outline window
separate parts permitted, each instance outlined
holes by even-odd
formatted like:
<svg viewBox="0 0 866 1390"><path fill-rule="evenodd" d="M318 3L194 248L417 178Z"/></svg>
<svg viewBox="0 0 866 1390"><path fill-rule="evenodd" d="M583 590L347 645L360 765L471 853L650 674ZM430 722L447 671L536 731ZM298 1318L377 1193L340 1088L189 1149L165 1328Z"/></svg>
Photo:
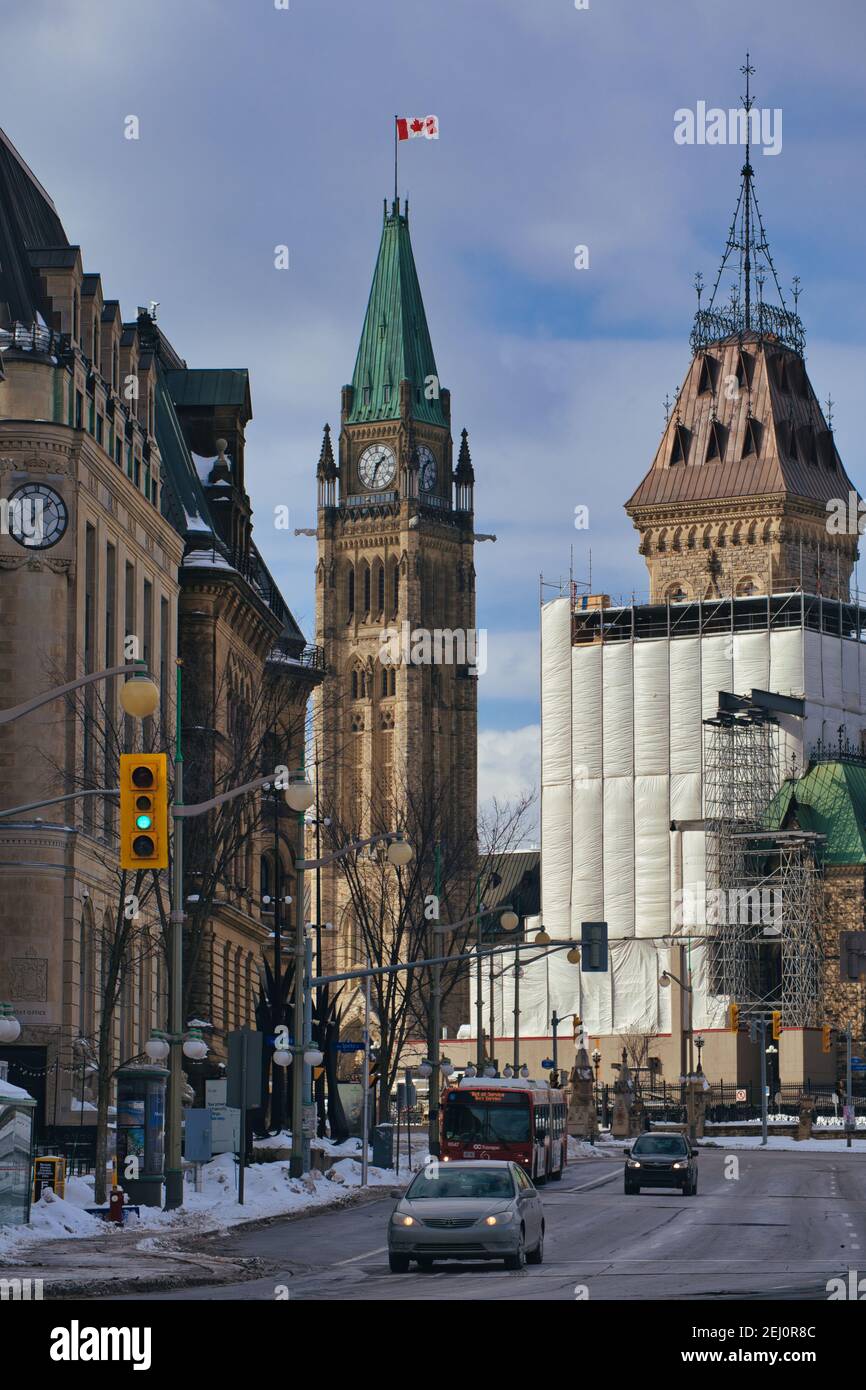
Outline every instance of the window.
<svg viewBox="0 0 866 1390"><path fill-rule="evenodd" d="M392 611L396 614L399 604L399 585L400 581L399 568L399 562L395 560L392 565Z"/></svg>
<svg viewBox="0 0 866 1390"><path fill-rule="evenodd" d="M353 617L355 609L355 574L354 567L350 566L347 577L347 612L349 618Z"/></svg>
<svg viewBox="0 0 866 1390"><path fill-rule="evenodd" d="M371 602L371 578L369 566L365 564L363 575L363 606L365 614L369 614Z"/></svg>
<svg viewBox="0 0 866 1390"><path fill-rule="evenodd" d="M688 456L690 438L688 429L681 424L676 424L673 436L670 464L686 463Z"/></svg>
<svg viewBox="0 0 866 1390"><path fill-rule="evenodd" d="M706 455L707 462L717 459L721 461L724 457L726 437L726 431L720 422L714 419L711 423Z"/></svg>
<svg viewBox="0 0 866 1390"><path fill-rule="evenodd" d="M377 571L377 610L380 614L384 613L385 605L385 572L383 564L379 564Z"/></svg>
<svg viewBox="0 0 866 1390"><path fill-rule="evenodd" d="M75 396L75 428L80 431L83 426L83 396L80 391L76 391Z"/></svg>

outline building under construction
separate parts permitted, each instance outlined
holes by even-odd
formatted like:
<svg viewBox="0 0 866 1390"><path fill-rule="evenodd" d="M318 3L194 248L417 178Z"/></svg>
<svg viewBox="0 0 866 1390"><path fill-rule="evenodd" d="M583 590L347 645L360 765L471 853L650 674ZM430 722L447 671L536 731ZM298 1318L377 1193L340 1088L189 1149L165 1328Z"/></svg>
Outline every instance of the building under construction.
<svg viewBox="0 0 866 1390"><path fill-rule="evenodd" d="M691 364L668 417L652 466L626 505L650 574L650 602L623 606L565 585L542 605L542 915L552 937L578 936L584 920L609 924L611 971L579 975L557 954L527 970L521 989L521 1033L545 1049L551 1013L578 1012L609 1066L629 1033L648 1036L669 1080L684 1069L683 1035L689 997L706 1073L718 1081L756 1078L759 1057L747 1029L731 1032L729 1004L737 1003L743 1021L780 1011L779 1074L787 1083L835 1079L836 1056L823 1051L820 1024L852 1022L859 1038L863 1025L863 986L838 984L838 931L864 926L863 732L866 727L866 609L850 599L858 531L831 528L844 498L860 501L836 451L830 412L824 413L809 382L796 294L786 301L770 257L747 150L735 216L708 304L699 278ZM671 989L659 985L664 970L677 977Z"/></svg>

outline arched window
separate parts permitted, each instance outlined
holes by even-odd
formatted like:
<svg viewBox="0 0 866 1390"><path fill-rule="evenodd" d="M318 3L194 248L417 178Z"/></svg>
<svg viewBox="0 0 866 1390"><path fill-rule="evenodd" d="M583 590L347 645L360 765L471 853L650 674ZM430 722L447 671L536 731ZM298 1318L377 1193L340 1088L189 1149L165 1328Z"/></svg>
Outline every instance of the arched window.
<svg viewBox="0 0 866 1390"><path fill-rule="evenodd" d="M272 882L271 861L267 855L260 855L260 873L259 878L260 894L262 898L273 896L272 891Z"/></svg>
<svg viewBox="0 0 866 1390"><path fill-rule="evenodd" d="M384 565L380 562L377 567L376 581L377 587L377 612L382 615L385 610L385 574Z"/></svg>
<svg viewBox="0 0 866 1390"><path fill-rule="evenodd" d="M369 565L365 563L363 570L363 609L365 614L369 614L371 605L371 577Z"/></svg>
<svg viewBox="0 0 866 1390"><path fill-rule="evenodd" d="M396 671L393 667L388 671L389 683L389 694L393 697L396 693Z"/></svg>
<svg viewBox="0 0 866 1390"><path fill-rule="evenodd" d="M94 952L95 946L92 908L89 899L83 905L80 927L79 958L79 991L78 1030L81 1037L89 1037L94 1029Z"/></svg>
<svg viewBox="0 0 866 1390"><path fill-rule="evenodd" d="M381 672L381 694L384 698L388 696L388 681L389 673L388 668L383 666Z"/></svg>
<svg viewBox="0 0 866 1390"><path fill-rule="evenodd" d="M355 573L354 566L350 565L348 570L347 581L347 615L350 619L354 616L355 608Z"/></svg>
<svg viewBox="0 0 866 1390"><path fill-rule="evenodd" d="M351 673L351 696L353 700L357 700L359 696L359 674L357 668L354 668Z"/></svg>
<svg viewBox="0 0 866 1390"><path fill-rule="evenodd" d="M222 962L223 984L223 1026L224 1032L228 1033L231 1027L230 1012L230 946L228 942L223 945Z"/></svg>
<svg viewBox="0 0 866 1390"><path fill-rule="evenodd" d="M400 579L399 562L395 559L392 564L392 611L396 614L399 604L399 589Z"/></svg>

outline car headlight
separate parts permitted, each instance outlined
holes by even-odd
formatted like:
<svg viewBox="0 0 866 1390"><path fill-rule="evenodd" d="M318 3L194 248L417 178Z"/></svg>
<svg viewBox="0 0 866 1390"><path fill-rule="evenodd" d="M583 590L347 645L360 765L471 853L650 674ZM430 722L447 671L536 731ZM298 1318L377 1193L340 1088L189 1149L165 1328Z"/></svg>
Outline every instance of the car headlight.
<svg viewBox="0 0 866 1390"><path fill-rule="evenodd" d="M484 1218L484 1225L492 1226L510 1223L514 1218L513 1212L505 1212L497 1215L491 1215Z"/></svg>
<svg viewBox="0 0 866 1390"><path fill-rule="evenodd" d="M672 1167L675 1169L682 1169L687 1167L687 1163L684 1161L678 1161L673 1163Z"/></svg>
<svg viewBox="0 0 866 1390"><path fill-rule="evenodd" d="M627 1166L631 1168L639 1168L641 1165L639 1161L631 1159L627 1160Z"/></svg>
<svg viewBox="0 0 866 1390"><path fill-rule="evenodd" d="M417 1223L415 1219L409 1215L399 1213L395 1212L392 1217L393 1223L400 1226L409 1227L413 1226Z"/></svg>

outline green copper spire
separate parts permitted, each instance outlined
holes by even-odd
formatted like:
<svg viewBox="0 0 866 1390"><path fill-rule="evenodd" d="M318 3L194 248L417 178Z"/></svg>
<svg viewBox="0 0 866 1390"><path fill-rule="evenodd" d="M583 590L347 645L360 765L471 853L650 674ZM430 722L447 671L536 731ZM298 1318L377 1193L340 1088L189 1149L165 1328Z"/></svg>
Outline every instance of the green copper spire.
<svg viewBox="0 0 866 1390"><path fill-rule="evenodd" d="M411 385L411 418L445 427L447 423L439 396L438 376L410 240L407 211L400 213L398 200L389 212L386 205L381 241L352 381L353 399L348 423L360 423L399 418L399 381L408 380Z"/></svg>

